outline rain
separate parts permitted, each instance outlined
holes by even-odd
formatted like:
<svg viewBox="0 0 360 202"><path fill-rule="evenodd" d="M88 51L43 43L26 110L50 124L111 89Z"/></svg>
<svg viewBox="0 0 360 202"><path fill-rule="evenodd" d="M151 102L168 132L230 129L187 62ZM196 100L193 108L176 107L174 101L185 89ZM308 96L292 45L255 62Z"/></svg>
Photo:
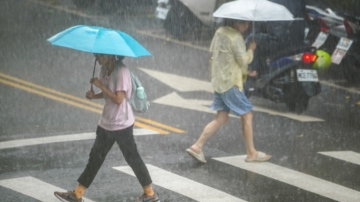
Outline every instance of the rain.
<svg viewBox="0 0 360 202"><path fill-rule="evenodd" d="M237 202L301 202L360 201L360 13L360 3L356 0L153 0L0 0L0 189L1 201L52 202L60 201L111 202L120 201L191 202L196 201ZM146 108L138 110L136 104Z"/></svg>

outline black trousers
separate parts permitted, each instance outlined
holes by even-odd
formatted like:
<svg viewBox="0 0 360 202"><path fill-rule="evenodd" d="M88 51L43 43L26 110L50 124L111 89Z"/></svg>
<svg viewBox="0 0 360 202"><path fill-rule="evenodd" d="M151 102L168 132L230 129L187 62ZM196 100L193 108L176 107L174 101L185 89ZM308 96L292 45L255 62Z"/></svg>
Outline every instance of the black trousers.
<svg viewBox="0 0 360 202"><path fill-rule="evenodd" d="M93 146L89 155L89 159L86 168L78 179L78 182L85 187L88 188L94 179L97 173L104 161L108 153L112 147L115 142L117 143L124 156L126 161L132 169L140 183L143 187L151 184L152 181L146 166L140 156L137 149L133 134L133 126L127 128L122 130L114 131L108 131L98 126L96 133L96 138Z"/></svg>

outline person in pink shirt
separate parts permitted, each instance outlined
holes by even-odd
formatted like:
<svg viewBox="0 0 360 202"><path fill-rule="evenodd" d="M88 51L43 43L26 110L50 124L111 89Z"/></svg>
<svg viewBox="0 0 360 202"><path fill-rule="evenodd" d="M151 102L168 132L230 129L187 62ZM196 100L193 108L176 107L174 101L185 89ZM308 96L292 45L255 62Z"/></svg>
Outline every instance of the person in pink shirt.
<svg viewBox="0 0 360 202"><path fill-rule="evenodd" d="M121 150L125 159L134 172L144 191L143 195L136 202L161 202L152 189L152 181L148 170L138 152L133 134L133 126L135 119L132 109L125 96L130 98L132 91L132 87L130 71L122 62L124 56L118 56L102 54L93 54L101 66L100 78L91 78L90 83L102 90L95 94L93 90L86 92L86 98L90 100L95 99L105 99L105 103L102 114L97 127L95 141L90 153L88 163L85 169L78 179L78 185L75 191L59 192L54 193L56 197L63 201L79 202L83 201L82 197L85 191L91 184L104 161L108 152L116 141Z"/></svg>

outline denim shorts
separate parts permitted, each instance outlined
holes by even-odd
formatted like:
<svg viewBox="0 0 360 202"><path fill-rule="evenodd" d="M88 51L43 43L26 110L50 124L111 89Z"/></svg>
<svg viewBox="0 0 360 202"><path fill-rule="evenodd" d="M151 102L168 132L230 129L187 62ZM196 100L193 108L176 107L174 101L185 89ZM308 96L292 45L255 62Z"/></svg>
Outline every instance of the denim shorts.
<svg viewBox="0 0 360 202"><path fill-rule="evenodd" d="M252 110L253 106L246 96L245 95L244 91L239 91L238 87L236 86L235 86L223 93L219 93L215 92L214 94L214 98L213 102L210 107L213 110L230 112L230 110L236 115L241 116L247 113L251 110Z"/></svg>

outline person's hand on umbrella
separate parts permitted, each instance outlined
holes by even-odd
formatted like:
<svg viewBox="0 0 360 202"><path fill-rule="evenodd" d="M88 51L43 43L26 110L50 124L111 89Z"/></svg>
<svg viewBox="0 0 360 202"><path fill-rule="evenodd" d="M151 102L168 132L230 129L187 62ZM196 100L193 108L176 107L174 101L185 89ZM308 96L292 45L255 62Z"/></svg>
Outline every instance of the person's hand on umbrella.
<svg viewBox="0 0 360 202"><path fill-rule="evenodd" d="M249 43L248 49L253 50L255 50L257 45L256 46L256 42L254 40L250 40L252 41Z"/></svg>
<svg viewBox="0 0 360 202"><path fill-rule="evenodd" d="M97 78L92 78L90 81L90 83L94 85L99 88L101 88L102 84L103 85L99 79Z"/></svg>
<svg viewBox="0 0 360 202"><path fill-rule="evenodd" d="M93 99L95 94L93 90L88 91L86 93L86 97L87 99L92 100Z"/></svg>

